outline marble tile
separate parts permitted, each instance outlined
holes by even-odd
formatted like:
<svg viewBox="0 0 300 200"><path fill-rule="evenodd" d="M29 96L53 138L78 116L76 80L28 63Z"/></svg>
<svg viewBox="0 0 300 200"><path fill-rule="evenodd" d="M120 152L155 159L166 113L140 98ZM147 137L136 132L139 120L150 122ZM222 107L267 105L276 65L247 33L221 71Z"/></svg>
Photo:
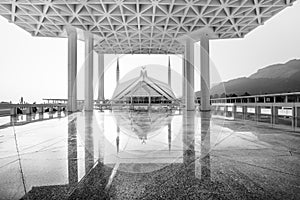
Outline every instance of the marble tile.
<svg viewBox="0 0 300 200"><path fill-rule="evenodd" d="M69 115L54 116L51 120L48 116L28 121L21 117L13 125L6 119L0 119L8 124L0 126L0 199L153 199L300 199L300 133L277 129L244 121L232 121L211 117L209 113L181 112L131 112L109 111L101 112L96 111L84 113L80 112Z"/></svg>

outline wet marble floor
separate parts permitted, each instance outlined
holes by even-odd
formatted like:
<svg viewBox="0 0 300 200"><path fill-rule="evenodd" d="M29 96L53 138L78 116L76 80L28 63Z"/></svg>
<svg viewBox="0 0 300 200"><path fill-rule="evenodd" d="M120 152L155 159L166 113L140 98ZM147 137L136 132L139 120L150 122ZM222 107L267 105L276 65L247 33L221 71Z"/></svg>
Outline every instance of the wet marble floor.
<svg viewBox="0 0 300 200"><path fill-rule="evenodd" d="M0 199L142 199L300 199L300 133L276 128L271 128L261 123L257 124L245 121L233 121L211 117L209 113L187 112L145 112L95 111L93 112L80 112L69 115L60 115L44 117L25 123L24 119L18 119L13 122L8 118L0 118Z"/></svg>

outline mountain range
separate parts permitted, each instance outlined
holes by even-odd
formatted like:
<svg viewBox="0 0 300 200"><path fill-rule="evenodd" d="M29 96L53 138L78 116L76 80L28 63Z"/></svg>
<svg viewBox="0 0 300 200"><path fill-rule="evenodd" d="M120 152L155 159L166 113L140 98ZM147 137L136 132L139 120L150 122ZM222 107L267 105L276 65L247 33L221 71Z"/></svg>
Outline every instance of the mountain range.
<svg viewBox="0 0 300 200"><path fill-rule="evenodd" d="M215 96L217 95L219 96L226 92L227 95L234 94L239 96L245 94L246 92L251 95L266 94L278 93L295 92L300 92L300 59L295 59L287 62L283 64L276 64L268 66L258 70L257 72L253 74L248 77L243 77L224 82L214 85L211 89L211 95ZM200 96L200 91L196 92L196 97Z"/></svg>

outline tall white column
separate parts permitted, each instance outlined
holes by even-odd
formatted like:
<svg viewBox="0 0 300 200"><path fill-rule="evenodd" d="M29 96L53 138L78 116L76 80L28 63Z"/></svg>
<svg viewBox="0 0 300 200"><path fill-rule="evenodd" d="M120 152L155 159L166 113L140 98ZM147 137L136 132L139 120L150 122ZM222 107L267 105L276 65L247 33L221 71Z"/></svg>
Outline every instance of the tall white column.
<svg viewBox="0 0 300 200"><path fill-rule="evenodd" d="M77 73L77 33L75 28L69 28L67 29L68 39L68 98L67 109L69 112L73 112L77 111L77 83L76 79Z"/></svg>
<svg viewBox="0 0 300 200"><path fill-rule="evenodd" d="M182 103L185 107L186 103L186 70L185 61L185 57L183 53L182 58Z"/></svg>
<svg viewBox="0 0 300 200"><path fill-rule="evenodd" d="M185 61L186 79L186 107L187 111L191 111L195 110L194 95L194 43L192 39L188 38L186 39L185 50Z"/></svg>
<svg viewBox="0 0 300 200"><path fill-rule="evenodd" d="M103 101L105 99L104 96L104 55L99 53L98 56L98 79L99 83L98 92L98 99L99 101Z"/></svg>
<svg viewBox="0 0 300 200"><path fill-rule="evenodd" d="M85 32L84 37L85 35L85 82L85 87L84 85L85 91L85 96L84 107L85 111L92 111L94 102L93 101L93 36L89 33Z"/></svg>
<svg viewBox="0 0 300 200"><path fill-rule="evenodd" d="M211 110L210 101L210 75L209 70L210 72L209 61L209 41L208 37L204 36L201 38L200 45L201 49L200 50L200 63L201 83L201 111L209 111Z"/></svg>

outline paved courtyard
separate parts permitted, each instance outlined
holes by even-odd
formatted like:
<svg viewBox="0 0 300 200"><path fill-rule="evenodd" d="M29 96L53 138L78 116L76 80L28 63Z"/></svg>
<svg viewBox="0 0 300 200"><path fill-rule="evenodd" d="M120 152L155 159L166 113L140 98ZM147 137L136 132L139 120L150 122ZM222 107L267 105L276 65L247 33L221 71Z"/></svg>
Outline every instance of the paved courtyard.
<svg viewBox="0 0 300 200"><path fill-rule="evenodd" d="M244 121L233 121L216 118L205 114L190 112L141 112L95 111L88 113L78 113L47 120L47 117L39 121L28 123L16 122L14 126L8 126L9 118L1 118L0 141L0 195L1 199L52 199L208 199L300 199L300 133L277 128L271 128L267 125Z"/></svg>

